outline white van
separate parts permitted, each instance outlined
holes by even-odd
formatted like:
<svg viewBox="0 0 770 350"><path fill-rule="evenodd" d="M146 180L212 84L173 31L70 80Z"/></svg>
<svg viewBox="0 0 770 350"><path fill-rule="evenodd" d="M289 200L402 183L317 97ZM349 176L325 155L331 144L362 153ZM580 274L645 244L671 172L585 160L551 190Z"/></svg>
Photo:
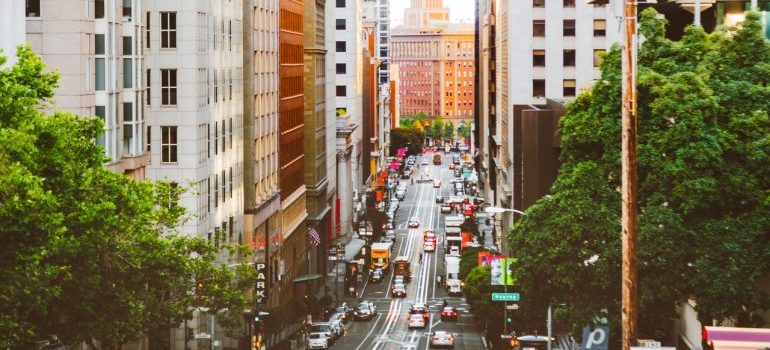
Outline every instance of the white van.
<svg viewBox="0 0 770 350"><path fill-rule="evenodd" d="M449 295L452 296L458 295L462 295L462 291L461 282L459 279L448 279L446 285L448 292Z"/></svg>

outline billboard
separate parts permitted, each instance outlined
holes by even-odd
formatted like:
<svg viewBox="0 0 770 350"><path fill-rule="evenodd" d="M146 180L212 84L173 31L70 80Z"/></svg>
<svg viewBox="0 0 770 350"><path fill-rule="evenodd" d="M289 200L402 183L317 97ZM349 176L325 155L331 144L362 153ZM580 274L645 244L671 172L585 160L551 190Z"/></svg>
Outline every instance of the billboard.
<svg viewBox="0 0 770 350"><path fill-rule="evenodd" d="M492 253L488 251L482 251L478 253L478 266L490 266L490 262L492 255Z"/></svg>
<svg viewBox="0 0 770 350"><path fill-rule="evenodd" d="M514 258L510 258L500 255L493 255L490 261L491 285L514 285L513 269L516 259Z"/></svg>

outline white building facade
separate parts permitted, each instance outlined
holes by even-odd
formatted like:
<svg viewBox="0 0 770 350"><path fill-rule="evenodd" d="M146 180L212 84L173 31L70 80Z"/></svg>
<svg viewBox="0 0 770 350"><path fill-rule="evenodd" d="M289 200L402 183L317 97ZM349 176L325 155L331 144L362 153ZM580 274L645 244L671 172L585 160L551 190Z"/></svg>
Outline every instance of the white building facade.
<svg viewBox="0 0 770 350"><path fill-rule="evenodd" d="M352 231L353 214L354 208L353 202L359 198L363 182L361 169L362 163L362 133L361 129L363 102L362 21L363 10L361 0L334 0L331 4L327 3L326 10L327 86L328 104L335 109L336 119L335 141L336 163L337 206L336 211L339 215L339 233L345 235Z"/></svg>
<svg viewBox="0 0 770 350"><path fill-rule="evenodd" d="M179 200L188 210L189 218L180 228L183 234L217 240L224 243L237 242L242 236L243 198L243 144L242 122L243 116L242 71L242 2L226 0L202 1L178 1L150 2L142 15L150 25L146 34L146 67L143 75L148 85L148 145L151 155L148 177L154 180L165 180L192 187Z"/></svg>

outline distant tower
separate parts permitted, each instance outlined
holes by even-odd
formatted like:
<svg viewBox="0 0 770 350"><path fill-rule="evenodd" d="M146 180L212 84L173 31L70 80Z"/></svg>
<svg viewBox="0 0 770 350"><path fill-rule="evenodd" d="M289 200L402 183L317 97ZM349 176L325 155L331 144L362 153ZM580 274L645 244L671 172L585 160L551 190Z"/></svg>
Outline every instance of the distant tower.
<svg viewBox="0 0 770 350"><path fill-rule="evenodd" d="M412 0L411 7L404 9L404 27L409 28L422 28L428 26L433 23L449 22L449 8L443 7L443 0Z"/></svg>

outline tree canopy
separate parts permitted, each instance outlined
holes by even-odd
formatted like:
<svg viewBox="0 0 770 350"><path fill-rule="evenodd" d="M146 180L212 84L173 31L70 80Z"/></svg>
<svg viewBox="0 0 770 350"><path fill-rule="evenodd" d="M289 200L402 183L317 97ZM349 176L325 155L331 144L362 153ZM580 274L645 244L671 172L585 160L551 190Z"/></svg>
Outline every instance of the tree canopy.
<svg viewBox="0 0 770 350"><path fill-rule="evenodd" d="M675 303L695 298L700 318L710 324L712 319L722 320L747 310L758 310L770 305L768 295L760 289L759 280L770 272L770 124L770 51L756 13L749 13L740 27L707 34L699 27L689 27L680 41L665 39L665 20L656 18L656 11L647 8L641 16L640 31L644 38L639 51L638 92L639 304L639 338L667 339ZM581 327L603 313L617 331L620 320L621 261L620 252L620 182L621 58L617 45L603 59L599 81L570 104L558 127L562 141L561 168L549 195L535 202L507 236L519 264L515 273L522 291L522 313L541 321L549 302L565 304L561 319L573 327Z"/></svg>
<svg viewBox="0 0 770 350"><path fill-rule="evenodd" d="M115 349L136 338L165 332L167 342L169 328L190 317L194 305L208 307L212 310L242 310L246 301L241 291L253 281L253 269L243 266L234 271L216 263L219 249L207 240L179 235L175 229L185 218L185 210L176 202L184 189L165 182L135 181L107 169L104 150L92 141L103 132L103 123L95 118L85 118L62 112L46 115L40 108L49 106L58 81L58 74L44 72L44 64L28 47L19 47L17 64L0 70L0 228L0 237L4 243L0 258L0 348L30 348L34 341L54 336L66 344L100 344L101 349ZM0 55L0 68L7 59Z"/></svg>
<svg viewBox="0 0 770 350"><path fill-rule="evenodd" d="M390 154L396 154L399 148L408 147L408 155L420 154L422 151L425 135L423 132L409 128L395 128L391 130L390 150Z"/></svg>

